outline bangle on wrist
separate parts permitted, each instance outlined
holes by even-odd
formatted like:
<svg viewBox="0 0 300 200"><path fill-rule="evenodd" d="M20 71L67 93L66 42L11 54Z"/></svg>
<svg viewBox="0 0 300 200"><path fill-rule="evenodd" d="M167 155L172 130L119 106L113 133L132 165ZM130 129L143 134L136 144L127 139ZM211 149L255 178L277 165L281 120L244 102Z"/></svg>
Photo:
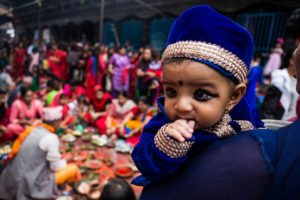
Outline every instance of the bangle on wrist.
<svg viewBox="0 0 300 200"><path fill-rule="evenodd" d="M179 158L185 156L189 150L192 146L194 142L188 141L180 142L173 139L166 134L166 129L169 124L167 124L162 127L161 128L155 136L154 141L156 147L161 151L167 155L172 158Z"/></svg>

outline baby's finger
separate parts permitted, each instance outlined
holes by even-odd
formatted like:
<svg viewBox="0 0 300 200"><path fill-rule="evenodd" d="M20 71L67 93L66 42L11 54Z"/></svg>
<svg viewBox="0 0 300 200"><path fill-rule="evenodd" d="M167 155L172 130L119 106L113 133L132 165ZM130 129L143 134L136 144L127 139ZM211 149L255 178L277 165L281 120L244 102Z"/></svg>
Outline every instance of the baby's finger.
<svg viewBox="0 0 300 200"><path fill-rule="evenodd" d="M184 138L189 139L192 137L192 133L188 130L190 129L187 129L184 127L180 125L178 125L175 127L173 128L176 129Z"/></svg>
<svg viewBox="0 0 300 200"><path fill-rule="evenodd" d="M188 122L188 126L192 129L194 129L195 125L195 121L193 120L189 120Z"/></svg>
<svg viewBox="0 0 300 200"><path fill-rule="evenodd" d="M174 123L179 125L185 128L188 132L193 133L193 128L191 128L188 124L187 120L179 119L181 120L176 120Z"/></svg>
<svg viewBox="0 0 300 200"><path fill-rule="evenodd" d="M185 139L181 134L180 132L175 129L171 129L173 130L168 132L166 130L166 133L167 135L172 137L174 139L178 141L183 142L185 141Z"/></svg>

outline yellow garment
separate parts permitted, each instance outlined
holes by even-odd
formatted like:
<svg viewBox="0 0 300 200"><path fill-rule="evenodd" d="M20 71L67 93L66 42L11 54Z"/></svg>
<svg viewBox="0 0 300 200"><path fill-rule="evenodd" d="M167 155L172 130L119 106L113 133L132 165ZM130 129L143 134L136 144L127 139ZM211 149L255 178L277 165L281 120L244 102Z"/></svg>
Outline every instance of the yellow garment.
<svg viewBox="0 0 300 200"><path fill-rule="evenodd" d="M63 184L67 182L74 182L80 179L81 179L81 177L79 169L75 164L68 164L67 167L61 170L56 172L55 175L55 181L57 185L59 185Z"/></svg>
<svg viewBox="0 0 300 200"><path fill-rule="evenodd" d="M132 130L134 130L140 128L143 124L144 123L138 120L130 120L126 123L126 127L127 127Z"/></svg>
<svg viewBox="0 0 300 200"><path fill-rule="evenodd" d="M15 141L12 147L12 150L8 157L9 159L9 160L13 158L19 151L21 147L22 144L26 138L36 126L30 126L26 128L18 137ZM52 133L56 132L55 131L54 127L51 126L46 124L40 124L40 126L42 126L47 129Z"/></svg>

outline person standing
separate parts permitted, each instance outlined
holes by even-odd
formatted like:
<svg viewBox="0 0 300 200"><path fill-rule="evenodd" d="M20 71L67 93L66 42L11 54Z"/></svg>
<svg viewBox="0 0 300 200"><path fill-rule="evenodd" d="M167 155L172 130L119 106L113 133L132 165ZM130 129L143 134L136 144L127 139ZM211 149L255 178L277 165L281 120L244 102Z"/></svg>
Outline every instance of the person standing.
<svg viewBox="0 0 300 200"><path fill-rule="evenodd" d="M129 88L129 75L128 70L130 67L130 61L126 53L126 51L125 47L121 47L118 52L118 53L113 54L113 55L110 60L109 69L110 73L112 73L112 80L113 92L113 96L116 96L117 92L124 90L127 92L128 92Z"/></svg>

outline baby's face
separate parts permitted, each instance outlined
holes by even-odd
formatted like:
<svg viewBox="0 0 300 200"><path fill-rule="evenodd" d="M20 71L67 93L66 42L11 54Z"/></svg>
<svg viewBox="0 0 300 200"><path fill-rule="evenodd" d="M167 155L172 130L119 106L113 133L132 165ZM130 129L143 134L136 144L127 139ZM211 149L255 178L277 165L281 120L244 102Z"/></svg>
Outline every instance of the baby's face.
<svg viewBox="0 0 300 200"><path fill-rule="evenodd" d="M234 87L234 83L207 65L197 62L189 60L185 60L179 63L172 62L164 65L163 74L163 84L165 100L165 108L168 115L172 121L179 119L193 120L196 122L195 129L206 128L211 127L221 119L230 102L232 91Z"/></svg>

